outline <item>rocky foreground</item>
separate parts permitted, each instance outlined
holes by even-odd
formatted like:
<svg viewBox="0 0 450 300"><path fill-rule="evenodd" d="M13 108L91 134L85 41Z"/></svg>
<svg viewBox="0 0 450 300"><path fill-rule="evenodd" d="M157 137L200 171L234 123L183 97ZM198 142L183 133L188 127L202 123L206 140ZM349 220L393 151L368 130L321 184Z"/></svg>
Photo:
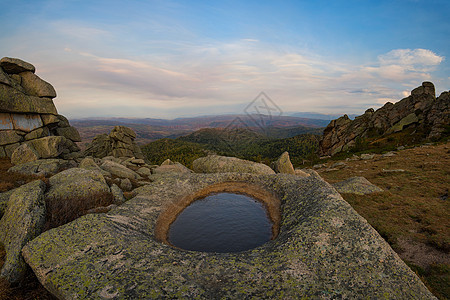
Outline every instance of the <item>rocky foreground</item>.
<svg viewBox="0 0 450 300"><path fill-rule="evenodd" d="M34 75L35 67L18 59L4 58L0 61L0 112L5 118L0 132L3 136L0 154L11 158L13 165L9 173L40 176L40 179L0 194L0 242L5 246L6 256L0 275L11 283L20 285L29 266L45 288L60 299L113 299L186 298L214 299L225 298L297 298L301 296L313 298L355 298L434 299L433 295L373 228L345 202L336 190L345 187L357 192L371 193L380 191L364 178L353 179L335 188L326 182L313 170L294 170L286 152L271 167L235 158L212 155L195 161L193 170L167 159L161 166L148 164L134 141L136 134L129 128L118 126L108 135L99 136L82 152L76 147L77 133L54 108L51 87ZM180 211L200 196L220 191L230 191L252 195L265 204L273 222L274 239L260 247L239 253L220 254L186 251L172 247L166 240L168 226ZM31 120L24 126L16 120ZM29 88L34 81L39 88Z"/></svg>

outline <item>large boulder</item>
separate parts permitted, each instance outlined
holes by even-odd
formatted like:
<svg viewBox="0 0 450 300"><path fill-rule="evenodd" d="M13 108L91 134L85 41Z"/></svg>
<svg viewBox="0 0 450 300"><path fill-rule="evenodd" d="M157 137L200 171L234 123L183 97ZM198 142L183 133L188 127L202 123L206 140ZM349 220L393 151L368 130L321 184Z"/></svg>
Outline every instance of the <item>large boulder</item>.
<svg viewBox="0 0 450 300"><path fill-rule="evenodd" d="M273 168L276 173L295 174L295 171L289 157L289 154L286 150L273 164Z"/></svg>
<svg viewBox="0 0 450 300"><path fill-rule="evenodd" d="M3 216L0 221L0 242L4 245L6 252L6 257L5 262L0 272L0 276L5 278L11 283L19 283L25 276L27 266L22 256L21 251L24 245L40 234L44 225L46 212L45 207L44 194L46 186L43 181L37 180L22 186L14 191L9 198L7 208Z"/></svg>
<svg viewBox="0 0 450 300"><path fill-rule="evenodd" d="M137 196L106 214L86 215L70 223L46 232L27 244L22 252L27 262L46 289L61 299L225 299L276 298L295 299L299 298L354 299L378 298L407 299L435 299L420 280L397 255L376 231L327 183L316 177L302 177L284 174L272 175L260 175L236 173L216 174L191 174L172 176L162 176L151 184L140 188ZM276 222L279 226L279 233L276 238L256 248L241 252L227 253L196 252L177 249L163 242L169 222L183 209L200 195L221 191L249 193L255 196L280 214Z"/></svg>
<svg viewBox="0 0 450 300"><path fill-rule="evenodd" d="M164 163L160 166L156 168L155 167L152 171L153 174L174 173L190 173L194 172L180 163L179 162L175 162L175 163L168 164L164 164Z"/></svg>
<svg viewBox="0 0 450 300"><path fill-rule="evenodd" d="M96 207L108 205L113 201L113 197L110 191L110 189L101 173L94 171L78 168L72 168L61 172L49 178L49 189L45 196L46 201L48 205L49 216L47 221L54 226L58 226L73 220L88 210Z"/></svg>
<svg viewBox="0 0 450 300"><path fill-rule="evenodd" d="M40 158L55 158L62 154L67 147L67 141L65 137L61 136L50 136L42 138L36 139L28 142L35 150L39 155Z"/></svg>
<svg viewBox="0 0 450 300"><path fill-rule="evenodd" d="M196 159L193 163L193 168L194 172L199 173L219 173L236 172L241 173L264 174L275 174L275 172L268 166L264 164L240 159L233 157L229 157L214 155L209 155L209 156Z"/></svg>
<svg viewBox="0 0 450 300"><path fill-rule="evenodd" d="M3 57L0 61L0 66L3 70L9 74L17 74L22 72L26 72L28 71L34 73L35 71L35 67L31 64L22 60L17 58Z"/></svg>
<svg viewBox="0 0 450 300"><path fill-rule="evenodd" d="M350 193L355 194L362 195L379 192L383 192L383 190L370 182L364 177L357 176L359 177L352 177L345 180L333 184L333 187L340 193Z"/></svg>
<svg viewBox="0 0 450 300"><path fill-rule="evenodd" d="M135 172L119 163L113 162L115 161L105 160L100 166L100 168L110 173L114 176L121 178L126 178L136 180L136 179L140 179L140 176Z"/></svg>

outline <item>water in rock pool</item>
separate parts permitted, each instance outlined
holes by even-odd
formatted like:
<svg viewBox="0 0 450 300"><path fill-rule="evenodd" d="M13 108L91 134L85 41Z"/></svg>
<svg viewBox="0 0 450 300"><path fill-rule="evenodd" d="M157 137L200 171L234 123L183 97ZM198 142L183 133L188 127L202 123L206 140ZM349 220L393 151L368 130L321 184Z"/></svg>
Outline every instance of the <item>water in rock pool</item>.
<svg viewBox="0 0 450 300"><path fill-rule="evenodd" d="M216 193L194 202L183 210L177 218L171 225L169 230L168 239L171 244L182 249L207 252L238 252L254 248L270 240L272 233L272 224L262 203L248 196L231 193Z"/></svg>

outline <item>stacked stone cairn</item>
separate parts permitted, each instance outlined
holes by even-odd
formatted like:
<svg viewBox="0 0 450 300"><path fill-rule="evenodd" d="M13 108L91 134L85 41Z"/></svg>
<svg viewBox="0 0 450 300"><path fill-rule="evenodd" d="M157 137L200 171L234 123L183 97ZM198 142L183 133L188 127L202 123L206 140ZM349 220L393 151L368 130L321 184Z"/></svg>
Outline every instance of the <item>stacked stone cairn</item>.
<svg viewBox="0 0 450 300"><path fill-rule="evenodd" d="M13 164L20 164L40 159L57 158L72 159L79 155L79 149L75 142L80 142L81 138L77 130L71 126L66 118L58 113L52 99L57 96L53 86L36 75L34 66L22 60L15 58L4 57L0 61L0 157L10 157Z"/></svg>

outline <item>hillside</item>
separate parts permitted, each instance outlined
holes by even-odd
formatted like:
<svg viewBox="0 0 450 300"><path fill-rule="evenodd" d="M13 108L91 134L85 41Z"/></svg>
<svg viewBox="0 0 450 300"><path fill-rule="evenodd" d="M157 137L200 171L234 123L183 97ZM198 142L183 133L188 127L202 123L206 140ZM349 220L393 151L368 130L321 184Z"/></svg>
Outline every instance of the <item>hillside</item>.
<svg viewBox="0 0 450 300"><path fill-rule="evenodd" d="M146 119L132 118L109 118L87 119L77 119L71 120L71 124L77 128L84 143L90 142L96 135L108 133L117 125L126 126L133 129L137 134L137 143L141 145L163 138L174 138L188 134L203 128L234 128L247 127L252 130L256 131L260 131L264 130L264 134L273 137L281 138L288 137L303 133L317 133L322 131L324 127L328 124L327 120L288 116L267 116L261 115L264 119L264 124L260 127L261 124L255 124L254 119L260 118L260 116L239 115L219 115L215 116L205 116L190 118L179 118L171 120L144 118ZM237 120L243 123L233 123Z"/></svg>
<svg viewBox="0 0 450 300"><path fill-rule="evenodd" d="M362 160L354 157L338 160L329 160L322 165L316 166L318 172L326 180L331 183L343 180L353 176L363 176L376 185L382 188L384 192L361 196L353 194L342 194L345 200L377 230L409 266L418 273L430 289L441 299L450 299L450 208L448 199L450 176L450 141L435 145L425 145L413 147L400 151L394 151L384 155L375 155L374 159Z"/></svg>
<svg viewBox="0 0 450 300"><path fill-rule="evenodd" d="M192 161L201 156L205 156L209 153L214 153L227 156L233 156L245 159L261 162L268 164L277 159L283 152L288 151L291 155L292 162L296 165L302 165L304 161L314 159L317 151L319 136L312 134L301 134L286 138L270 138L254 131L241 128L242 129L227 130L219 128L206 128L176 139L163 139L149 143L142 147L143 153L151 163L159 164L168 158L174 161L178 161L191 168ZM271 132L276 132L283 136L289 136L290 132L296 132L297 129L275 129ZM302 129L308 131L312 131L309 129Z"/></svg>

